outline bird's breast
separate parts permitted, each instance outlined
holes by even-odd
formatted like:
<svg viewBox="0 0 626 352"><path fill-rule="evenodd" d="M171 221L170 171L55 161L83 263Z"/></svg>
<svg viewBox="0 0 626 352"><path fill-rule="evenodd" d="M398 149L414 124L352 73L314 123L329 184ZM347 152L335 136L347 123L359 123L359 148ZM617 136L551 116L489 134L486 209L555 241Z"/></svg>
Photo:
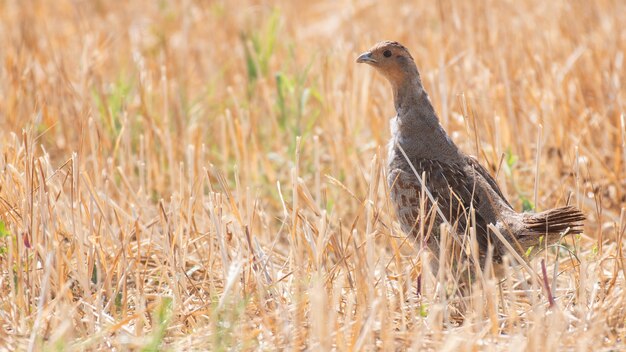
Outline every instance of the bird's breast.
<svg viewBox="0 0 626 352"><path fill-rule="evenodd" d="M397 116L390 120L390 124L391 138L387 146L388 150L388 165L391 165L392 161L397 157L395 145L396 145L398 137L398 120Z"/></svg>

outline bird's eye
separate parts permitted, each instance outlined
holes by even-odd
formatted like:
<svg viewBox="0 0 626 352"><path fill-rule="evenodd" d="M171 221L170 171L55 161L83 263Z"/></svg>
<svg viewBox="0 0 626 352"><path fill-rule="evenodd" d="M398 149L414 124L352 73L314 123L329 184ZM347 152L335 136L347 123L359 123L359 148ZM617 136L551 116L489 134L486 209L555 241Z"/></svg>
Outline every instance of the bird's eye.
<svg viewBox="0 0 626 352"><path fill-rule="evenodd" d="M390 50L385 50L383 53L384 56L386 57L390 57L392 54Z"/></svg>

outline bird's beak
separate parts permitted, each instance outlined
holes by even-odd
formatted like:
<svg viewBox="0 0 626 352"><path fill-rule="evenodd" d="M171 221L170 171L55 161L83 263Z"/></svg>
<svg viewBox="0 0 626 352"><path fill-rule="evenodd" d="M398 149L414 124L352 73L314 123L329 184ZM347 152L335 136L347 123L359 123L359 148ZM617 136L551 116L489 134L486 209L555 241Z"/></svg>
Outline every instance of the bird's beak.
<svg viewBox="0 0 626 352"><path fill-rule="evenodd" d="M360 55L356 60L357 63L368 63L372 64L378 62L372 57L372 53L368 51Z"/></svg>

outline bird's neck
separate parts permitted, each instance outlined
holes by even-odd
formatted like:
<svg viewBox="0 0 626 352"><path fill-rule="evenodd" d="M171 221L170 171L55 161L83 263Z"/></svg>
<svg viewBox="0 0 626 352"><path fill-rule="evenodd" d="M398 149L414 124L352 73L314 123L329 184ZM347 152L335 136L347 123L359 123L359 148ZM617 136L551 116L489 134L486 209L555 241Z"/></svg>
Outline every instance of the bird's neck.
<svg viewBox="0 0 626 352"><path fill-rule="evenodd" d="M406 110L411 107L416 105L418 103L427 103L428 107L433 107L429 100L428 96L423 88L419 74L415 73L415 74L408 75L402 79L392 82L392 86L396 111ZM435 115L434 119L438 119Z"/></svg>
<svg viewBox="0 0 626 352"><path fill-rule="evenodd" d="M395 106L397 113L397 131L396 140L411 157L421 158L456 157L459 153L458 149L441 126L429 97L422 85L419 75L416 68L414 74L406 75L404 80L392 82Z"/></svg>

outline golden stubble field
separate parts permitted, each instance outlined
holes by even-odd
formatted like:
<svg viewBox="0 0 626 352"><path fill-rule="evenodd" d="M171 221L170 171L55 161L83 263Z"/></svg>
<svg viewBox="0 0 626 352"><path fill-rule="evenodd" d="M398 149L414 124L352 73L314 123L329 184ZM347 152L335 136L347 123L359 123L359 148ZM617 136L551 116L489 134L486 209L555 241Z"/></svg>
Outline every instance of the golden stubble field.
<svg viewBox="0 0 626 352"><path fill-rule="evenodd" d="M624 349L626 297L622 246L626 224L626 152L625 101L626 3L622 1L362 1L146 1L3 1L0 9L0 350L401 350L406 349L485 350ZM370 68L353 63L357 55L381 39L399 40L411 50L442 123L459 146L489 167L516 208L541 210L568 203L580 206L588 217L584 233L527 259L530 267L513 266L502 284L487 275L474 283L464 311L456 309L460 299L453 268L431 273L414 241L403 236L393 218L384 181L388 119L394 115L390 86ZM546 261L547 275L541 275L541 259Z"/></svg>

